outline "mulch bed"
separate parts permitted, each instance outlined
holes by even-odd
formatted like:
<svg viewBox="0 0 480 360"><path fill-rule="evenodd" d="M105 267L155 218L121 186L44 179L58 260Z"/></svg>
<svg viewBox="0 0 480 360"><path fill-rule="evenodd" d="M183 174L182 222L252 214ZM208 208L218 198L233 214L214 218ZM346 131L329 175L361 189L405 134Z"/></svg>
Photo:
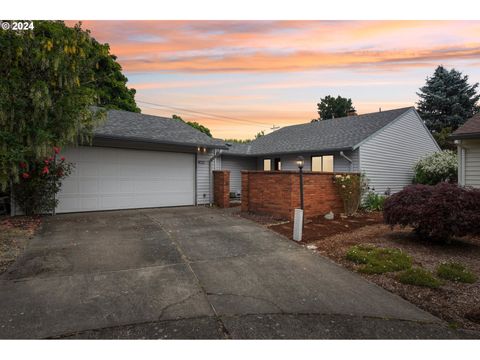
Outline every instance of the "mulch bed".
<svg viewBox="0 0 480 360"><path fill-rule="evenodd" d="M4 272L24 250L27 244L29 239L33 237L41 224L41 217L36 217L18 216L16 217L0 217L0 274Z"/></svg>
<svg viewBox="0 0 480 360"><path fill-rule="evenodd" d="M480 278L480 238L466 238L456 239L449 244L430 243L417 237L410 228L392 230L389 226L382 224L382 213L369 213L350 218L341 218L337 217L333 220L327 220L322 217L315 218L305 223L302 243L310 249L327 257L353 271L357 271L359 266L345 259L345 255L350 247L360 244L372 244L376 246L402 249L413 258L414 266L419 266L434 272L439 263L452 261L464 264ZM396 273L389 273L378 275L359 273L363 277L417 305L421 308L448 322L452 327L456 327L480 331L480 280L472 284L457 283L448 281L438 289L433 289L400 283L396 278ZM293 230L292 222L279 223L277 220L252 214L241 214L240 216L256 221L281 234L291 239Z"/></svg>

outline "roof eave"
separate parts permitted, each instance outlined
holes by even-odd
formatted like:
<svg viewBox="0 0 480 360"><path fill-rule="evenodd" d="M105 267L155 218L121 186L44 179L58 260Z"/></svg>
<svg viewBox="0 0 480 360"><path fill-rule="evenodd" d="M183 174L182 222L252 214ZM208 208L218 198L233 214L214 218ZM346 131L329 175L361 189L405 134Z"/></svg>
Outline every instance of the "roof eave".
<svg viewBox="0 0 480 360"><path fill-rule="evenodd" d="M470 139L480 138L480 132L474 132L470 133L458 134L453 134L448 137L454 140Z"/></svg>
<svg viewBox="0 0 480 360"><path fill-rule="evenodd" d="M157 140L149 139L141 137L136 137L118 136L112 135L94 134L94 139L98 139L126 141L133 141L152 144L162 144L182 146L191 147L202 147L212 149L228 149L227 145L222 145L208 144L200 142L196 143L188 142L181 142L165 140Z"/></svg>

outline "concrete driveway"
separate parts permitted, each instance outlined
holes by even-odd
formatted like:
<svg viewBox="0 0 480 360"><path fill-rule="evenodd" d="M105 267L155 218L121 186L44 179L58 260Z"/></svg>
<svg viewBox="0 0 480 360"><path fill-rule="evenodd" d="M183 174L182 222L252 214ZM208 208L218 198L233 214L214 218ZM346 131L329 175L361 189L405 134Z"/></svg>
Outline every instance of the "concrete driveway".
<svg viewBox="0 0 480 360"><path fill-rule="evenodd" d="M73 338L443 338L476 336L469 333L452 331L436 318L411 304L352 273L253 222L229 215L219 210L200 207L120 211L62 215L46 219L42 232L30 243L26 253L0 278L0 338L43 338L50 337Z"/></svg>

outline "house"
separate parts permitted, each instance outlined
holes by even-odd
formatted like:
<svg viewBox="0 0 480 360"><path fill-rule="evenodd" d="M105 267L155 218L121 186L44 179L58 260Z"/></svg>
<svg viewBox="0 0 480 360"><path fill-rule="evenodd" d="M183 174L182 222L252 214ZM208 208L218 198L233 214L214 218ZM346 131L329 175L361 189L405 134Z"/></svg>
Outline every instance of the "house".
<svg viewBox="0 0 480 360"><path fill-rule="evenodd" d="M229 150L221 151L221 169L230 170L230 187L232 192L241 193L241 177L240 170L263 170L267 171L286 170L297 170L296 159L300 154L305 160L304 170L316 172L363 172L369 180L369 186L381 194L388 191L396 192L412 182L413 174L412 167L417 160L426 155L440 150L424 123L413 107L404 108L361 115L356 115L285 127L255 140L248 144L232 144Z"/></svg>
<svg viewBox="0 0 480 360"><path fill-rule="evenodd" d="M229 146L222 140L212 138L182 122L168 118L117 110L108 110L106 122L95 130L92 145L64 148L61 154L76 165L71 175L64 180L58 198L57 213L209 204L213 202L213 170L230 170L230 192L241 193L241 170L297 170L295 160L299 154L305 158L305 171L322 172L363 171L377 192L398 191L411 182L413 164L420 158L439 149L417 113L412 107L363 115L359 115L285 127L246 144L233 144Z"/></svg>
<svg viewBox="0 0 480 360"><path fill-rule="evenodd" d="M457 145L458 153L458 181L461 186L470 186L480 188L480 112L470 119L466 121L464 125L457 129L451 136Z"/></svg>
<svg viewBox="0 0 480 360"><path fill-rule="evenodd" d="M192 205L207 204L211 202L210 196L211 170L217 167L215 153L220 149L228 149L223 141L214 139L178 120L118 110L108 110L106 122L94 131L93 146L82 146L67 148L62 151L62 155L75 164L72 174L63 181L62 188L58 196L59 204L55 212L59 213L104 210Z"/></svg>

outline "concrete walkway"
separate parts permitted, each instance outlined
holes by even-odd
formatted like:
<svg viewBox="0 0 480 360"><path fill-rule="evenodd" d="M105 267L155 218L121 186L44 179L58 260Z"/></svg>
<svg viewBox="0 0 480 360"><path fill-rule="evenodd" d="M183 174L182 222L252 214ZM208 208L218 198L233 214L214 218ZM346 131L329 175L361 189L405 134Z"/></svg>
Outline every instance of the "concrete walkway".
<svg viewBox="0 0 480 360"><path fill-rule="evenodd" d="M218 210L199 207L173 208L61 215L46 220L41 233L30 244L26 252L0 280L0 338L291 338L441 338L474 337L478 334L450 330L440 320L409 303L333 263L250 221L232 216Z"/></svg>

